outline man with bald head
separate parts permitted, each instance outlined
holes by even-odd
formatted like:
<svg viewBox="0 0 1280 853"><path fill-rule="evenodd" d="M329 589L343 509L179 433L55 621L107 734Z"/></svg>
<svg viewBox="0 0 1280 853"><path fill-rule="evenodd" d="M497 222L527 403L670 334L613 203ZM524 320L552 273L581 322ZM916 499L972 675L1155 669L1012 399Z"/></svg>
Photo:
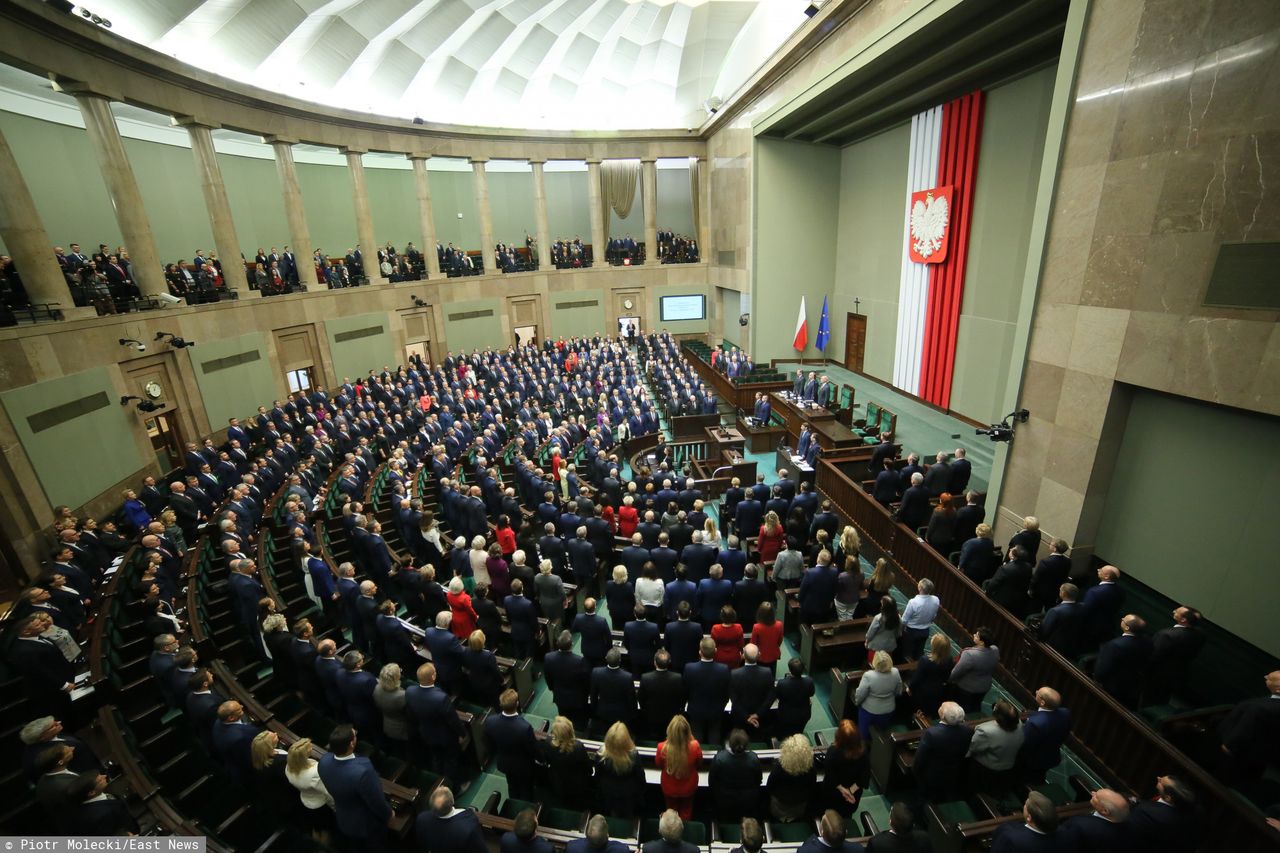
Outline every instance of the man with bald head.
<svg viewBox="0 0 1280 853"><path fill-rule="evenodd" d="M1045 686L1035 692L1036 710L1028 715L1023 726L1024 740L1019 752L1018 763L1023 768L1026 781L1033 784L1043 783L1046 772L1059 764L1061 760L1061 748L1071 730L1072 718L1070 710L1061 706L1061 695L1053 688Z"/></svg>
<svg viewBox="0 0 1280 853"><path fill-rule="evenodd" d="M1123 796L1114 790L1104 788L1094 791L1089 801L1094 810L1091 814L1078 816L1065 821L1058 833L1059 849L1095 853L1128 853L1130 846L1130 829L1125 823L1129 815L1129 804Z"/></svg>
<svg viewBox="0 0 1280 853"><path fill-rule="evenodd" d="M1280 754L1280 669L1266 675L1264 681L1268 696L1249 699L1236 705L1218 727L1222 743L1221 749L1225 762L1224 770L1230 783L1236 784L1258 780L1266 770L1267 764Z"/></svg>
<svg viewBox="0 0 1280 853"><path fill-rule="evenodd" d="M1118 585L1120 570L1114 566L1107 565L1100 568L1097 573L1099 583L1088 590L1081 603L1084 632L1090 644L1099 644L1114 636L1116 623L1120 616L1126 593Z"/></svg>
<svg viewBox="0 0 1280 853"><path fill-rule="evenodd" d="M253 782L253 771L251 759L251 747L253 739L261 732L260 728L244 719L243 707L236 700L228 700L220 705L217 710L217 721L213 727L212 742L215 754L233 777L246 786Z"/></svg>

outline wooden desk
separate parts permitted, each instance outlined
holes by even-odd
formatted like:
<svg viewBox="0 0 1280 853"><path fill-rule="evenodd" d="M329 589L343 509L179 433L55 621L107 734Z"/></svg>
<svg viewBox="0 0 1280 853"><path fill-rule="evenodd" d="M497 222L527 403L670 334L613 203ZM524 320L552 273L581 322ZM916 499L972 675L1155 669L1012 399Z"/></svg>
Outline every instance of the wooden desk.
<svg viewBox="0 0 1280 853"><path fill-rule="evenodd" d="M780 447L775 453L775 470L787 470L789 479L795 482L798 487L801 482L807 482L812 485L815 480L815 469L802 463L797 463L792 460L790 447L785 449Z"/></svg>
<svg viewBox="0 0 1280 853"><path fill-rule="evenodd" d="M773 451L788 433L785 427L777 424L772 424L766 427L758 427L750 425L744 418L738 417L735 428L744 436L746 450L755 453L767 453Z"/></svg>
<svg viewBox="0 0 1280 853"><path fill-rule="evenodd" d="M724 458L721 451L736 450L740 454L745 451L745 437L738 429L730 427L723 428L716 426L708 426L703 429L708 445L708 457L715 459Z"/></svg>
<svg viewBox="0 0 1280 853"><path fill-rule="evenodd" d="M863 446L863 440L847 426L837 420L837 412L824 408L813 409L802 407L798 402L782 397L779 392L772 392L769 397L774 409L784 420L790 441L793 445L798 442L803 425L807 422L813 426L819 445L826 451L859 447Z"/></svg>

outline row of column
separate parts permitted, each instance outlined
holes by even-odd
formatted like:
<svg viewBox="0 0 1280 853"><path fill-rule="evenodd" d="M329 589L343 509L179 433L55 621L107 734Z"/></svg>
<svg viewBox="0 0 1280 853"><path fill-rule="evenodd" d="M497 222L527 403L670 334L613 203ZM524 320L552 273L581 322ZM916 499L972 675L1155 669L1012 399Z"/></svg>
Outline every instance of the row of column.
<svg viewBox="0 0 1280 853"><path fill-rule="evenodd" d="M154 296L168 292L162 265L136 179L107 98L71 81L57 81L54 86L77 99L141 293ZM0 132L0 199L0 235L14 258L32 303L67 303L67 285L35 205L8 143ZM187 130L218 254L227 273L243 257L212 136L214 125L179 116L173 121ZM291 244L297 257L299 281L309 287L317 285L314 267L308 261L312 247L293 155L294 139L276 136L266 138L273 149ZM358 241L365 252L367 273L372 283L386 283L376 263L377 248L361 149L345 148L344 152L351 180ZM412 164L428 275L440 276L427 163L430 153L407 154ZM532 159L538 265L545 270L552 264L543 159ZM485 264L489 266L495 241L486 170L487 158L472 158L471 162ZM607 241L600 159L587 159L591 238L596 255L601 258ZM656 160L643 158L641 172L645 244L652 258L657 259ZM698 203L705 206L708 194L700 187ZM259 297L257 290L240 289L242 296ZM706 247L706 235L698 234L700 245ZM702 206L702 223L708 221L707 210ZM705 169L700 171L702 183L707 180Z"/></svg>

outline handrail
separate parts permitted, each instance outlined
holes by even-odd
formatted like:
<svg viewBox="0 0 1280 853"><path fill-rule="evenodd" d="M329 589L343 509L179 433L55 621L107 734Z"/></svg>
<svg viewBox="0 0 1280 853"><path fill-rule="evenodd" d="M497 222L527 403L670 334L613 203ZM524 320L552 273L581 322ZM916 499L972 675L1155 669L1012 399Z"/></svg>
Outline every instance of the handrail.
<svg viewBox="0 0 1280 853"><path fill-rule="evenodd" d="M1073 738L1079 751L1133 790L1143 792L1157 775L1178 772L1197 785L1204 799L1207 814L1217 827L1215 841L1225 849L1280 849L1280 836L1268 827L1262 814L1249 806L1174 746L1158 736L1141 718L1122 706L1060 654L1031 635L1021 621L990 599L976 584L903 525L828 460L819 460L815 485L858 529L870 551L883 553L912 588L923 576L931 579L944 606L944 616L966 636L981 625L991 629L1001 653L1001 683L1028 704L1039 685L1052 685L1062 696L1064 705L1073 710Z"/></svg>

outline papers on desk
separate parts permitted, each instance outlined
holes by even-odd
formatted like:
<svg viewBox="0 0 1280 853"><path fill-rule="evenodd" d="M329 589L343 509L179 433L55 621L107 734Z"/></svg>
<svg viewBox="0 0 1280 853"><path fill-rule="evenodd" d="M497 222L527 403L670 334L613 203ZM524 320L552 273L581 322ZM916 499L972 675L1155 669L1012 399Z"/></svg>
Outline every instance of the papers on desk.
<svg viewBox="0 0 1280 853"><path fill-rule="evenodd" d="M95 688L91 686L76 686L70 693L70 698L72 702L74 702L92 694L95 692Z"/></svg>

